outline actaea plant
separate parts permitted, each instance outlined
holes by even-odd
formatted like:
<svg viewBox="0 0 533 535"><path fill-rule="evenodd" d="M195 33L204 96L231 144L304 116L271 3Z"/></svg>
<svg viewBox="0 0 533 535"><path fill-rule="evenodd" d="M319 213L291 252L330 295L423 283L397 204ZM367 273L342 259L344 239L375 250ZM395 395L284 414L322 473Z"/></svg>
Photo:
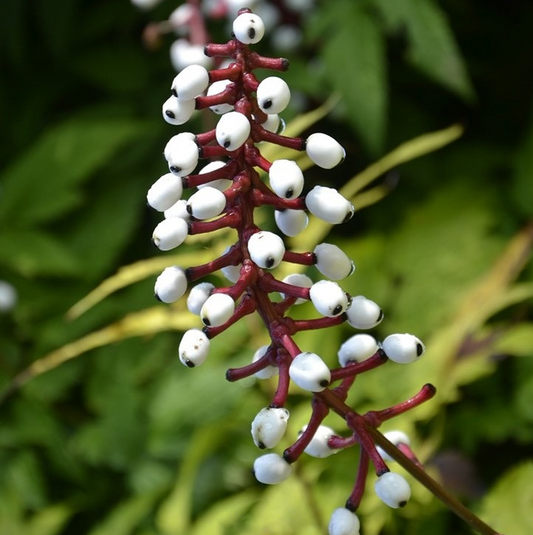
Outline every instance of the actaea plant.
<svg viewBox="0 0 533 535"><path fill-rule="evenodd" d="M253 217L257 207L272 206L277 226L283 235L295 236L306 227L309 213L331 224L342 224L353 216L353 205L333 188L317 186L304 195L304 173L294 161L286 159L268 161L261 153L262 142L306 152L312 162L325 170L339 165L346 155L342 146L328 134L316 133L305 138L285 136L279 133L280 116L290 100L290 89L282 77L269 76L259 81L254 72L259 69L282 72L289 67L288 59L263 57L249 47L259 42L265 33L263 21L248 9L241 9L233 24L233 38L225 44L208 44L205 49L206 56L227 59L226 66L211 71L200 65L187 66L172 80L172 94L163 106L163 118L172 125L186 124L195 110L209 108L220 117L214 130L198 134L183 132L172 137L163 151L169 170L148 189L147 203L166 217L154 230L153 242L161 251L171 250L181 245L189 236L231 227L237 234L237 241L219 257L199 266L170 266L163 271L155 283L155 296L167 304L182 298L190 287L187 299L188 310L199 315L204 327L186 331L179 345L179 359L189 369L202 365L208 357L210 341L248 314L258 313L270 336L270 344L257 349L250 365L227 370L227 380L236 381L253 375L259 379L277 377L277 388L271 402L256 415L251 426L252 439L259 449L274 449L285 434L289 413L287 406L290 381L312 395L310 419L293 444L281 454L269 453L257 457L253 468L256 479L265 484L279 484L290 476L293 465L303 453L322 458L353 446L360 447L359 463L353 488L344 505L331 513L329 535L358 535L361 526L356 512L363 495L371 463L376 474L375 491L384 503L393 508L404 507L411 495L410 485L404 477L390 470L385 461L397 460L481 533L496 533L458 503L425 474L410 447L407 435L398 431L383 435L376 430L382 423L434 397L436 389L428 383L410 399L388 408L360 414L345 402L356 377L389 361L401 364L415 363L424 353L424 344L413 334L392 334L380 342L367 333L356 332L338 350L339 367L331 369L319 355L295 343L295 333L332 327L347 321L357 332L371 329L382 321L383 313L377 304L363 296L349 296L336 281L352 275L353 263L339 247L323 242L310 252L288 251L280 235L260 229ZM281 262L314 267L326 278L315 283L306 275L297 272L279 281L274 274ZM290 308L309 300L322 317L303 320L291 319ZM342 437L321 423L331 410L342 418L349 433ZM218 288L208 282L193 283L220 270L230 285ZM187 201L181 198L184 188L197 188ZM195 174L200 159L210 161ZM268 184L262 180L259 170L268 176Z"/></svg>

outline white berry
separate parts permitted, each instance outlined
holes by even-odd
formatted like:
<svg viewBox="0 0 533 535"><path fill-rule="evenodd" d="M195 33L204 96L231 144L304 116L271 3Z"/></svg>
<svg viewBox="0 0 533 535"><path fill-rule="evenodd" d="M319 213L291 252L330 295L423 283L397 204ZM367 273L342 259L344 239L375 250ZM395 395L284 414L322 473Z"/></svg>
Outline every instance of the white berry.
<svg viewBox="0 0 533 535"><path fill-rule="evenodd" d="M377 479L375 486L375 491L379 498L387 505L392 508L397 508L404 507L407 503L411 495L411 491L410 486L403 476L393 472L386 472Z"/></svg>
<svg viewBox="0 0 533 535"><path fill-rule="evenodd" d="M170 96L164 103L162 109L163 118L170 124L175 125L181 125L187 122L191 117L195 109L195 100L183 100L179 99L174 96Z"/></svg>
<svg viewBox="0 0 533 535"><path fill-rule="evenodd" d="M277 484L286 480L292 473L292 466L284 460L281 456L275 453L271 453L261 456L255 460L253 469L255 477L260 483L267 484Z"/></svg>
<svg viewBox="0 0 533 535"><path fill-rule="evenodd" d="M389 359L397 363L406 364L414 362L425 352L425 346L415 335L407 334L396 334L390 335L383 341L382 346L384 351Z"/></svg>
<svg viewBox="0 0 533 535"><path fill-rule="evenodd" d="M207 96L215 95L223 92L232 82L229 80L220 80L212 83L209 87L207 91ZM234 110L234 105L227 103L223 103L210 106L210 108L214 113L221 115L228 112Z"/></svg>
<svg viewBox="0 0 533 535"><path fill-rule="evenodd" d="M189 65L178 74L174 79L171 88L175 96L176 96L181 100L192 100L203 93L206 89L209 83L209 74L206 68L201 65Z"/></svg>
<svg viewBox="0 0 533 535"><path fill-rule="evenodd" d="M335 510L332 514L328 528L328 535L359 535L360 531L360 521L356 514L345 508L342 507Z"/></svg>
<svg viewBox="0 0 533 535"><path fill-rule="evenodd" d="M410 445L410 441L408 436L404 432L395 430L397 431L390 431L385 433L384 436L393 444L397 447L400 444ZM391 462L395 460L386 452L381 447L377 446L377 450L384 461Z"/></svg>
<svg viewBox="0 0 533 535"><path fill-rule="evenodd" d="M205 187L212 187L222 191L226 189L232 184L231 180L224 178L220 178L222 179L217 179L204 184L199 185L197 189L201 189ZM223 167L227 164L222 161L213 161L208 164L202 168L199 172L199 174L203 174L211 172Z"/></svg>
<svg viewBox="0 0 533 535"><path fill-rule="evenodd" d="M153 243L162 251L168 251L177 247L183 243L188 233L188 225L182 218L172 217L164 220L158 224L154 230L152 237Z"/></svg>
<svg viewBox="0 0 533 535"><path fill-rule="evenodd" d="M362 296L357 296L352 299L351 305L347 311L347 318L350 325L355 328L360 329L371 329L380 323L384 316L380 307L374 302Z"/></svg>
<svg viewBox="0 0 533 535"><path fill-rule="evenodd" d="M8 312L13 309L16 305L17 301L17 292L14 286L4 280L0 280L0 312Z"/></svg>
<svg viewBox="0 0 533 535"><path fill-rule="evenodd" d="M327 134L319 133L314 133L309 136L306 141L306 152L310 159L317 165L325 169L330 169L341 163L344 159L346 154L344 148L333 138Z"/></svg>
<svg viewBox="0 0 533 535"><path fill-rule="evenodd" d="M278 159L273 162L270 168L269 173L270 187L280 198L291 199L298 197L302 192L304 185L304 177L302 172L298 165L293 160L283 159Z"/></svg>
<svg viewBox="0 0 533 535"><path fill-rule="evenodd" d="M229 151L234 151L241 147L249 137L251 129L250 123L247 117L241 113L233 111L223 114L218 122L216 128L216 138L218 143L223 147Z"/></svg>
<svg viewBox="0 0 533 535"><path fill-rule="evenodd" d="M313 251L316 257L316 266L319 271L328 278L332 280L340 280L352 274L355 268L352 260L336 245L327 243L318 244Z"/></svg>
<svg viewBox="0 0 533 535"><path fill-rule="evenodd" d="M180 177L184 177L192 173L198 162L199 156L199 152L197 144L193 141L184 137L184 138L174 143L169 151L167 160L170 172Z"/></svg>
<svg viewBox="0 0 533 535"><path fill-rule="evenodd" d="M189 198L187 209L192 216L201 220L209 219L220 215L224 209L226 204L226 198L223 192L213 187L208 186L200 189Z"/></svg>
<svg viewBox="0 0 533 535"><path fill-rule="evenodd" d="M269 365L254 374L256 378L263 380L268 379L277 375L278 375L279 371L276 366ZM266 353L270 346L265 345L257 349L253 356L252 362L255 362L263 357Z"/></svg>
<svg viewBox="0 0 533 535"><path fill-rule="evenodd" d="M277 235L271 232L265 231L259 231L251 236L248 242L248 249L251 259L258 267L266 269L272 269L278 266L282 260L285 253L285 247L282 239Z"/></svg>
<svg viewBox="0 0 533 535"><path fill-rule="evenodd" d="M204 50L204 46L191 44L187 38L180 38L172 43L170 49L170 58L173 66L178 72L190 65L202 65L209 69L212 63L212 59L205 55Z"/></svg>
<svg viewBox="0 0 533 535"><path fill-rule="evenodd" d="M270 132L276 133L280 133L284 130L285 124L280 118L278 114L268 114L266 121L262 123L262 127L266 130ZM280 127L281 124L281 129Z"/></svg>
<svg viewBox="0 0 533 535"><path fill-rule="evenodd" d="M328 385L331 379L331 374L330 370L321 358L317 354L309 352L304 352L297 355L293 360L289 368L289 375L296 385L305 390L312 392L319 392L325 389Z"/></svg>
<svg viewBox="0 0 533 535"><path fill-rule="evenodd" d="M330 281L323 280L314 284L310 289L310 299L315 307L322 315L330 317L338 316L347 310L350 302L350 299L348 295L337 283Z"/></svg>
<svg viewBox="0 0 533 535"><path fill-rule="evenodd" d="M209 350L210 342L206 334L202 331L198 329L190 329L184 333L178 348L179 360L185 365L191 368L203 364L207 358Z"/></svg>
<svg viewBox="0 0 533 535"><path fill-rule="evenodd" d="M320 424L312 439L304 450L310 456L318 458L325 458L338 452L338 449L332 449L328 444L328 440L334 435L334 431L330 428ZM303 430L305 430L307 426L305 426Z"/></svg>
<svg viewBox="0 0 533 535"><path fill-rule="evenodd" d="M166 160L168 161L173 151L177 146L177 150L181 150L178 145L183 141L186 140L195 142L196 135L190 132L183 132L176 135L172 136L165 146L163 154Z"/></svg>
<svg viewBox="0 0 533 535"><path fill-rule="evenodd" d="M166 303L171 303L181 298L184 294L187 288L187 280L184 270L178 266L171 266L164 269L164 270L157 278L154 288L154 293L157 299Z"/></svg>
<svg viewBox="0 0 533 535"><path fill-rule="evenodd" d="M227 322L233 314L235 309L235 302L229 295L221 293L214 293L207 299L201 308L200 315L202 322L207 326L217 327Z"/></svg>
<svg viewBox="0 0 533 535"><path fill-rule="evenodd" d="M296 274L291 274L284 278L283 281L288 284L305 288L310 288L313 284L313 282L307 275L294 273ZM303 298L298 298L295 302L296 305L303 304L308 300ZM284 300L287 296L282 293L281 295Z"/></svg>
<svg viewBox="0 0 533 535"><path fill-rule="evenodd" d="M164 217L168 219L168 218L175 217L180 218L187 222L190 220L190 215L187 210L187 201L183 199L178 201L168 209L164 211Z"/></svg>
<svg viewBox="0 0 533 535"><path fill-rule="evenodd" d="M149 189L147 195L147 201L150 206L156 210L162 212L168 209L176 203L180 199L183 192L183 185L180 177L178 177L171 173L167 173L158 179Z"/></svg>
<svg viewBox="0 0 533 535"><path fill-rule="evenodd" d="M312 214L329 223L334 224L342 223L348 221L353 216L354 210L353 205L346 199L335 189L322 186L315 186L306 196L305 201L307 208Z"/></svg>
<svg viewBox="0 0 533 535"><path fill-rule="evenodd" d="M344 367L351 362L363 362L375 354L379 348L378 344L374 337L367 334L356 334L345 341L341 346L338 352L339 363Z"/></svg>
<svg viewBox="0 0 533 535"><path fill-rule="evenodd" d="M308 216L303 210L295 210L288 209L281 211L275 211L275 223L285 236L295 237L307 227L308 223Z"/></svg>
<svg viewBox="0 0 533 535"><path fill-rule="evenodd" d="M262 111L268 114L279 114L286 108L290 100L291 93L288 84L282 79L276 76L272 76L264 79L259 85L256 92L257 100L259 106Z"/></svg>
<svg viewBox="0 0 533 535"><path fill-rule="evenodd" d="M255 44L259 42L264 35L265 31L263 20L257 15L250 13L243 13L236 18L233 23L233 32L237 40L245 44Z"/></svg>
<svg viewBox="0 0 533 535"><path fill-rule="evenodd" d="M251 432L253 440L256 446L262 449L269 448L274 448L279 442L284 435L287 427L288 420L290 415L288 410L284 408L276 408L268 407L262 409L255 417L251 425Z"/></svg>
<svg viewBox="0 0 533 535"><path fill-rule="evenodd" d="M191 313L196 315L200 315L201 309L205 302L208 298L215 287L214 285L208 282L202 282L191 288L189 295L187 299L187 307Z"/></svg>

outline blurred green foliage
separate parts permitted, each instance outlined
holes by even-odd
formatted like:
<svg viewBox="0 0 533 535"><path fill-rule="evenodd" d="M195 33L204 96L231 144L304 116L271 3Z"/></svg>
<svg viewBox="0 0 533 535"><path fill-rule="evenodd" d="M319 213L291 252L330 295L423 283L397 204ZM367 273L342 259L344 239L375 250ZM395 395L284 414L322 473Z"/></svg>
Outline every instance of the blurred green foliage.
<svg viewBox="0 0 533 535"><path fill-rule="evenodd" d="M0 385L7 393L0 406L0 534L5 535L250 535L319 535L334 507L342 505L352 486L357 452L346 451L328 460L301 459L295 477L281 486L262 488L249 471L256 453L249 435L250 420L268 401L272 385L230 384L224 380L225 368L246 363L266 337L256 318L241 323L215 341L209 360L200 370L186 370L175 359L179 330L190 327L183 307L154 306L150 271L122 287L76 319L66 319L69 308L122 266L164 255L152 251L149 239L157 218L145 208L144 192L164 170L161 149L175 131L159 118L173 74L168 57L169 37L160 51L147 51L141 44L142 29L151 19L162 20L177 5L169 0L147 15L128 3L99 0L1 0L0 5L0 120L0 279L11 283L19 296L14 309L0 313ZM337 93L341 102L317 128L338 138L347 148L348 160L335 172L306 171L307 182L340 186L371 163L410 138L460 122L466 126L465 136L448 147L390 170L377 181L388 195L329 236L355 260L358 270L342 287L380 302L387 318L375 333L414 332L427 342L427 356L414 367L397 369L392 363L360 379L349 400L360 411L388 406L412 395L427 381L438 385L437 398L393 424L409 432L428 469L500 531L509 535L531 534L531 449L533 442L533 329L531 263L533 200L533 72L531 65L533 6L527 0L462 2L454 0L323 0L303 22L304 44L289 54L292 68L284 75L295 92L306 92L308 109ZM414 482L412 503L402 512L390 512L369 492L362 505L363 534L469 534L468 529ZM297 343L323 355L331 364L349 329L339 328L327 335L307 332ZM63 363L18 387L12 380L47 354ZM294 436L308 415L308 397L294 393L288 437ZM227 40L223 23L211 26L215 42ZM206 128L201 117L186 127L196 133ZM328 423L341 432L343 423L332 417ZM188 252L204 251L204 243L189 246Z"/></svg>

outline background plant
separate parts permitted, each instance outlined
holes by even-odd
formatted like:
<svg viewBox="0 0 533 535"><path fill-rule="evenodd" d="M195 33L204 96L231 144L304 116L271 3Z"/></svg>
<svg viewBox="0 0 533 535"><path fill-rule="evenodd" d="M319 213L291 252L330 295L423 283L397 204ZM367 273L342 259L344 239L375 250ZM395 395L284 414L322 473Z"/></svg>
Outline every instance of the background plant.
<svg viewBox="0 0 533 535"><path fill-rule="evenodd" d="M68 1L60 11L47 9L47 2L2 1L2 115L4 119L0 205L0 278L16 286L19 298L16 309L2 316L0 351L2 380L5 385L31 362L94 332L80 344L66 347L63 354L103 345L32 381L2 405L0 523L5 533L163 533L222 532L217 523L225 522L233 533L257 532L276 503L279 510L278 533L292 532L291 519L299 515L301 530L316 531L321 506L329 511L350 484L341 468L304 466L294 487L259 496L247 467L255 455L248 436L249 406L262 407L266 396L255 389L241 390L220 380L229 363L244 362L260 340L249 339L250 328L242 328L243 353L213 355L197 385L186 379L190 394L183 400L184 378L174 350L180 334L156 331L187 329L186 316L153 308L150 278L123 288L74 321L65 322L65 312L119 266L154 256L148 239L155 222L142 203L144 192L161 170L160 150L170 133L158 116L172 74L166 51L148 53L139 46L139 35L149 17L118 3ZM439 397L404 425L418 429L417 450L450 473L461 462L477 469L477 480L461 480L460 492L475 500L490 486L493 492L479 503L485 518L505 533L530 533L529 517L516 509L529 488L527 459L531 441L531 294L530 233L520 231L531 217L531 179L530 74L526 44L532 9L526 2L506 3L396 2L402 10L377 2L348 3L340 21L324 1L304 27L306 46L287 74L319 103L333 87L349 97L358 82L341 78L333 67L307 69L308 58L340 54L341 44L364 34L373 47L347 45L368 83L364 98L344 98L321 128L341 140L351 156L333 183L336 187L403 142L460 120L468 127L462 139L443 150L389 171L377 183L388 188L400 178L399 186L371 209L361 211L333 237L359 265L355 283L387 310L387 331L416 331L434 354L388 393L378 386L391 383L380 374L353 401L380 406L438 375ZM431 526L432 533L465 532L444 510L421 494L404 517L390 519L398 532L410 533ZM466 66L476 99L470 102L457 96L429 71L436 59L415 59L434 50ZM388 520L368 506L365 528L376 534ZM363 114L378 109L366 121L380 145L352 123ZM219 396L213 404L196 404L194 394L216 388ZM223 439L230 426L238 444L230 448ZM175 6L161 4L158 8L162 20ZM148 336L106 345L130 335ZM326 341L318 339L308 342L320 350ZM365 31L350 31L364 20ZM436 47L432 39L440 35L444 43ZM310 497L309 482L317 492Z"/></svg>

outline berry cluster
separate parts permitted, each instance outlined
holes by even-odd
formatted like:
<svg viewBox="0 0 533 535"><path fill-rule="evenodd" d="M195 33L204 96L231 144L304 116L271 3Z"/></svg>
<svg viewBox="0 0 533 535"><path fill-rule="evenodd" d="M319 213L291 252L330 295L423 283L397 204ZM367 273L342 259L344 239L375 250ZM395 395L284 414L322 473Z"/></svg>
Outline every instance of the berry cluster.
<svg viewBox="0 0 533 535"><path fill-rule="evenodd" d="M253 466L257 480L268 485L279 483L291 475L292 465L303 453L322 458L354 445L360 445L360 463L354 487L345 505L332 513L329 535L354 535L359 533L359 521L355 513L363 494L370 461L378 476L374 491L392 508L403 507L410 497L410 486L401 475L391 472L384 461L391 459L377 447L368 430L434 396L434 387L427 385L413 398L390 408L361 415L344 403L357 376L390 360L403 364L414 362L424 353L424 345L412 334L392 334L379 343L370 334L354 333L338 350L339 367L331 369L318 354L300 349L293 339L297 332L331 327L347 321L355 330L368 330L379 324L384 316L379 306L364 296L350 296L335 282L353 273L353 263L338 246L322 242L311 252L288 251L280 235L260 229L253 220L256 207L267 205L274 209L276 224L283 235L295 236L306 227L309 213L331 224L343 223L353 216L353 205L333 188L317 186L304 195L304 174L294 161L281 159L270 162L261 153L260 144L266 142L305 152L316 165L327 170L341 163L346 153L339 143L326 134L316 133L306 138L293 138L279 134L280 116L290 100L290 89L280 76L270 76L259 81L254 73L258 68L284 72L288 67L287 59L264 57L251 50L249 45L259 42L265 33L263 20L248 9L241 9L233 24L233 38L225 44L209 44L204 48L208 57L230 58L226 67L209 71L202 65L191 65L182 70L172 82L172 95L163 106L164 120L177 126L185 123L197 109L209 108L221 117L213 130L195 135L186 131L172 137L163 151L170 170L153 184L147 195L149 205L166 216L153 232L153 243L164 252L182 245L187 236L228 228L234 229L239 239L219 257L203 265L191 267L172 266L165 269L155 283L155 296L167 304L182 298L191 283L219 270L232 284L218 288L205 281L191 287L186 301L190 311L200 316L204 328L187 330L179 345L180 362L191 368L204 364L208 356L210 341L244 316L257 311L269 333L271 342L257 350L250 365L228 370L227 379L233 382L253 375L261 380L277 376L277 388L270 405L259 412L251 424L252 441L261 449L275 448L285 434L290 412L285 408L290 382L313 394L310 421L281 456L274 452L258 457ZM274 272L281 262L314 267L326 278L315 283L307 276L297 272L279 281ZM291 307L310 300L321 317L297 321L288 314ZM342 437L321 423L331 410L343 418L351 434ZM387 437L408 457L417 463L404 433L396 432ZM181 198L184 188L197 188L187 201ZM200 159L211 161L194 174ZM261 179L261 171L268 176L268 185Z"/></svg>

